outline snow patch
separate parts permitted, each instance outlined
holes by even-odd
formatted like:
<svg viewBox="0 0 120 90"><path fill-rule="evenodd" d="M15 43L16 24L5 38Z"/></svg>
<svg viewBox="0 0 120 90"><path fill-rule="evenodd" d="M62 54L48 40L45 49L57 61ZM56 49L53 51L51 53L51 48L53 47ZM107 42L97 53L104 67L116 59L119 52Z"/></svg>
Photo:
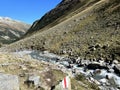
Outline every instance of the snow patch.
<svg viewBox="0 0 120 90"><path fill-rule="evenodd" d="M19 37L21 36L14 31L10 30L8 30L16 36Z"/></svg>
<svg viewBox="0 0 120 90"><path fill-rule="evenodd" d="M0 36L3 38L7 40L11 39L10 38L9 36Z"/></svg>

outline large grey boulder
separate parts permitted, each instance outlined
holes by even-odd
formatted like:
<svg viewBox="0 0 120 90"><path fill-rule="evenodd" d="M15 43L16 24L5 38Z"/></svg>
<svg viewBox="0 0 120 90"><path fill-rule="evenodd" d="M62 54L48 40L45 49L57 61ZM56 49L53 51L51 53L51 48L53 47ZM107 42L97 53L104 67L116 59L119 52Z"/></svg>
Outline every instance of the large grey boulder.
<svg viewBox="0 0 120 90"><path fill-rule="evenodd" d="M29 75L27 79L24 83L29 87L32 86L39 87L40 85L40 76L32 75L30 77Z"/></svg>
<svg viewBox="0 0 120 90"><path fill-rule="evenodd" d="M14 75L12 75L0 73L0 90L19 90L19 83L18 76Z"/></svg>
<svg viewBox="0 0 120 90"><path fill-rule="evenodd" d="M40 82L40 76L30 76L29 79L29 81L33 81L35 86L39 86Z"/></svg>

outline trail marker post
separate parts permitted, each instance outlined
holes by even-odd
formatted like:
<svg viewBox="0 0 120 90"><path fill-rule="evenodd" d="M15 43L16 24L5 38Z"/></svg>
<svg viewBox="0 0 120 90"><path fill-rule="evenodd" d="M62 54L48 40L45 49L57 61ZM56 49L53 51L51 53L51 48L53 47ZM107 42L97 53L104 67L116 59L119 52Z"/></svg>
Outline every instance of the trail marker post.
<svg viewBox="0 0 120 90"><path fill-rule="evenodd" d="M71 81L69 76L67 76L63 79L62 84L62 86L63 90L71 90Z"/></svg>

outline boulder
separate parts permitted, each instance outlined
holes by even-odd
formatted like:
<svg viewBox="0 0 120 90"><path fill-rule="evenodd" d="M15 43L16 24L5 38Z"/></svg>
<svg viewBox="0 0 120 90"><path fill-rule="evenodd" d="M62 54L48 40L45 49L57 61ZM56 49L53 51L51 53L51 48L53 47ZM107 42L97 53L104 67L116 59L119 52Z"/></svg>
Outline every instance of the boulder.
<svg viewBox="0 0 120 90"><path fill-rule="evenodd" d="M120 64L117 65L113 67L115 73L120 76Z"/></svg>
<svg viewBox="0 0 120 90"><path fill-rule="evenodd" d="M39 76L31 75L33 76L29 76L28 78L24 83L28 85L29 88L31 85L37 87L40 85L40 76Z"/></svg>
<svg viewBox="0 0 120 90"><path fill-rule="evenodd" d="M93 74L96 75L98 74L98 76L101 72L101 70L99 69L97 69L93 71Z"/></svg>
<svg viewBox="0 0 120 90"><path fill-rule="evenodd" d="M112 76L113 77L110 77L108 82L109 82L112 87L120 87L120 85L119 81L116 77Z"/></svg>
<svg viewBox="0 0 120 90"><path fill-rule="evenodd" d="M99 69L109 69L105 66L100 64L101 63L95 62L93 62L87 65L88 70L89 69L94 69L92 70Z"/></svg>
<svg viewBox="0 0 120 90"><path fill-rule="evenodd" d="M108 80L105 78L101 79L98 81L102 84L100 85L107 85L108 84Z"/></svg>
<svg viewBox="0 0 120 90"><path fill-rule="evenodd" d="M6 74L0 73L0 90L19 90L19 83L18 76L14 75Z"/></svg>
<svg viewBox="0 0 120 90"><path fill-rule="evenodd" d="M110 73L114 73L114 69L108 69L107 71Z"/></svg>
<svg viewBox="0 0 120 90"><path fill-rule="evenodd" d="M95 48L101 48L102 47L101 44L97 44L96 43Z"/></svg>
<svg viewBox="0 0 120 90"><path fill-rule="evenodd" d="M81 60L81 65L87 65L91 62L89 60Z"/></svg>
<svg viewBox="0 0 120 90"><path fill-rule="evenodd" d="M113 62L114 64L118 64L119 63L118 60L114 60Z"/></svg>
<svg viewBox="0 0 120 90"><path fill-rule="evenodd" d="M69 67L70 65L68 61L64 61L60 62L60 64L66 66L64 67Z"/></svg>

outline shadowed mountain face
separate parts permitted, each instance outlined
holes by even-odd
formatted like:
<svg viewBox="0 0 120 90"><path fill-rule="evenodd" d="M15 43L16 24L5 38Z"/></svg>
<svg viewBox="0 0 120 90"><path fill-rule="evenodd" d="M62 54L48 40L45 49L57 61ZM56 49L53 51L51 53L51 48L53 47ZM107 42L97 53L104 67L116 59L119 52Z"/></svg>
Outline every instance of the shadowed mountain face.
<svg viewBox="0 0 120 90"><path fill-rule="evenodd" d="M58 18L62 16L66 13L72 9L78 4L80 3L80 0L63 0L61 3L56 6L57 7L47 13L39 20L35 21L31 27L28 31L27 34L29 34L42 28L43 28L54 21Z"/></svg>
<svg viewBox="0 0 120 90"><path fill-rule="evenodd" d="M13 20L7 17L0 17L0 43L7 44L12 42L24 35L30 27L31 26L22 22Z"/></svg>
<svg viewBox="0 0 120 90"><path fill-rule="evenodd" d="M80 57L93 58L104 58L110 60L116 59L120 60L120 11L120 0L63 0L60 4L56 6L57 7L46 14L39 20L34 23L27 33L28 36L21 40L8 46L7 49L12 50L23 48L29 48L41 50L47 50L54 53L60 54L75 55L79 55Z"/></svg>

